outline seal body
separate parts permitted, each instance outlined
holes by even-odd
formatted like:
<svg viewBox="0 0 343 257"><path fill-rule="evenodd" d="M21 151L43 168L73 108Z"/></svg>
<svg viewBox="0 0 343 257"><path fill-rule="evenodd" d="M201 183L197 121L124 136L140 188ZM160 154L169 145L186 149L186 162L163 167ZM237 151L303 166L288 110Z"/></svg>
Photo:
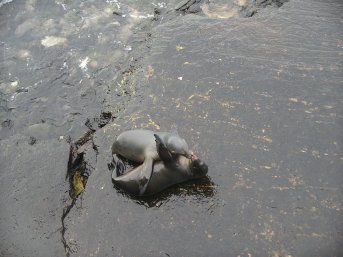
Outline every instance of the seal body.
<svg viewBox="0 0 343 257"><path fill-rule="evenodd" d="M176 155L180 154L181 155L190 156L191 154L188 145L184 139L175 134L166 132L154 132L150 130L145 130L132 130L126 131L120 134L116 139L112 146L112 154L119 154L132 161L138 162L142 162L148 157L152 157L155 161L160 159L156 149L155 134L159 136L166 147L172 154Z"/></svg>
<svg viewBox="0 0 343 257"><path fill-rule="evenodd" d="M197 179L206 176L208 170L208 166L204 162L199 159L191 160L183 156L179 156L175 161L174 165L168 165L161 161L155 163L153 167L153 172L150 180L144 195L151 195L161 191L173 185L187 181Z"/></svg>
<svg viewBox="0 0 343 257"><path fill-rule="evenodd" d="M189 150L186 141L178 135L166 132L154 132L150 130L130 130L120 134L112 145L112 154L122 156L132 161L142 164L123 175L116 176L113 171L112 176L113 183L127 192L133 195L146 195L153 194L160 191L169 186L192 179L198 178L206 175L208 168L206 164L197 158L193 158L194 156ZM116 170L124 165L120 165L117 158Z"/></svg>
<svg viewBox="0 0 343 257"><path fill-rule="evenodd" d="M170 162L160 161L154 162L151 176L148 183L142 175L142 171L145 167L141 165L129 171L125 174L117 177L113 171L112 175L112 180L115 185L131 195L138 196L143 196L155 194L173 185L187 181L200 178L206 176L208 170L208 166L204 162L199 159L193 160L181 155L179 155ZM147 184L146 188L142 193L141 188L146 182ZM117 168L121 165L118 164L121 161L117 159Z"/></svg>
<svg viewBox="0 0 343 257"><path fill-rule="evenodd" d="M186 156L185 159L190 158L192 155L185 140L177 135L172 133L164 132L154 132L150 130L130 130L122 133L118 136L112 146L112 154L120 155L134 162L142 163L141 167L135 170L134 177L132 180L139 181L139 186L140 194L143 195L146 189L152 174L153 168L153 162L156 161L161 160L161 156L158 151L163 151L165 155L165 160L169 161L180 156ZM113 179L119 183L119 181L124 179L126 183L131 183L130 175L129 174L125 177L120 177ZM157 139L159 143L159 150L157 148Z"/></svg>

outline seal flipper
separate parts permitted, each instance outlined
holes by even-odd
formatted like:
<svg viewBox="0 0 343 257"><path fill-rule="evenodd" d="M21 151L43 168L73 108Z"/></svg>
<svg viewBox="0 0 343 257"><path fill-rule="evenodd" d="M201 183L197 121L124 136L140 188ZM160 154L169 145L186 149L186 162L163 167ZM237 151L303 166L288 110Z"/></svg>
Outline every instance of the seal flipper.
<svg viewBox="0 0 343 257"><path fill-rule="evenodd" d="M161 160L166 163L171 162L173 159L172 153L171 153L163 142L161 138L156 134L154 134L155 139L156 143L156 146L157 152Z"/></svg>
<svg viewBox="0 0 343 257"><path fill-rule="evenodd" d="M124 175L117 177L114 178L112 174L112 177L113 183L131 194L136 195L143 195L145 192L149 183L152 173L153 159L149 157L147 157L143 163L137 167L133 169Z"/></svg>
<svg viewBox="0 0 343 257"><path fill-rule="evenodd" d="M123 160L121 159L116 155L112 155L112 162L108 165L111 165L112 171L112 177L115 177L113 178L120 176L124 174L126 169L127 169L125 164ZM116 175L116 176L114 175L115 173ZM110 166L109 167L110 169Z"/></svg>

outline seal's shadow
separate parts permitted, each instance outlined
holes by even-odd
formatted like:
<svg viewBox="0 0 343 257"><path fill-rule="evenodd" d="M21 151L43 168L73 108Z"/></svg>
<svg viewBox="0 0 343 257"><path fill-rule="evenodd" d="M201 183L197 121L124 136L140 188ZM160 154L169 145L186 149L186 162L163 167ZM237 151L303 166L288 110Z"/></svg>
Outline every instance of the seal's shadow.
<svg viewBox="0 0 343 257"><path fill-rule="evenodd" d="M113 183L113 186L118 192L126 197L130 198L138 203L147 207L158 207L173 196L193 196L199 199L207 198L211 198L215 195L216 191L216 184L212 182L208 176L195 180L192 180L178 184L172 186L160 192L153 195L145 196L134 196L129 194L118 187ZM108 167L111 173L111 179L114 171L116 176L120 176L125 174L140 164L131 161L121 156L113 155L112 163L108 163Z"/></svg>

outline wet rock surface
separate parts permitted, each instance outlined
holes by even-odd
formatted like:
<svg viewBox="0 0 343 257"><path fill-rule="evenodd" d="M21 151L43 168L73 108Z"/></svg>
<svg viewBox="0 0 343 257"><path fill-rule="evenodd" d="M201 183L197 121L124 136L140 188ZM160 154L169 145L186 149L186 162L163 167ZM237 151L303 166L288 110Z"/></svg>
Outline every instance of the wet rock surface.
<svg viewBox="0 0 343 257"><path fill-rule="evenodd" d="M342 239L342 118L343 97L342 80L343 32L341 28L343 5L338 1L239 1L235 2L216 1L179 1L146 3L131 1L125 4L115 1L88 2L78 1L2 1L0 7L0 45L2 53L0 60L0 178L1 187L0 236L0 256L214 256L339 256L343 254ZM115 189L111 180L112 164L111 145L117 134L128 129L141 128L168 131L174 126L202 160L209 164L208 177L199 181L178 185L152 197L133 198ZM87 184L78 198L69 197L74 174L85 176ZM188 6L180 12L174 9L182 4Z"/></svg>
<svg viewBox="0 0 343 257"><path fill-rule="evenodd" d="M0 187L0 199L1 203L0 220L1 233L0 234L1 241L0 256L63 256L65 252L61 239L61 211L68 200L65 193L68 191L69 187L65 182L69 153L69 144L56 140L44 141L40 141L32 145L29 142L29 138L21 136L14 136L9 139L0 141L1 152L0 155L0 168L1 172Z"/></svg>

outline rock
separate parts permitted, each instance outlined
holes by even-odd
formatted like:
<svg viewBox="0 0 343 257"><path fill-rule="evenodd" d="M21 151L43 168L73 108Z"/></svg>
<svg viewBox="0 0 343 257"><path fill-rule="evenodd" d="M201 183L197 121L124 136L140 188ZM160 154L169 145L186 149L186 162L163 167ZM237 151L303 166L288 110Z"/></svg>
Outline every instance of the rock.
<svg viewBox="0 0 343 257"><path fill-rule="evenodd" d="M200 4L195 4L191 5L188 9L188 13L197 13L201 11L201 9Z"/></svg>
<svg viewBox="0 0 343 257"><path fill-rule="evenodd" d="M36 123L38 124L29 125L25 131L25 133L26 135L37 139L48 139L52 131L52 126L46 123Z"/></svg>
<svg viewBox="0 0 343 257"><path fill-rule="evenodd" d="M190 7L192 5L197 1L195 0L183 0L177 4L174 9L178 11L183 11Z"/></svg>
<svg viewBox="0 0 343 257"><path fill-rule="evenodd" d="M28 137L15 136L8 139L0 141L0 169L1 173L0 184L0 200L1 212L0 219L0 239L1 243L0 252L0 256L64 256L64 247L61 241L61 219L65 196L68 189L68 184L65 180L69 155L69 146L66 142L54 140L46 141L39 141L33 145L28 145Z"/></svg>

